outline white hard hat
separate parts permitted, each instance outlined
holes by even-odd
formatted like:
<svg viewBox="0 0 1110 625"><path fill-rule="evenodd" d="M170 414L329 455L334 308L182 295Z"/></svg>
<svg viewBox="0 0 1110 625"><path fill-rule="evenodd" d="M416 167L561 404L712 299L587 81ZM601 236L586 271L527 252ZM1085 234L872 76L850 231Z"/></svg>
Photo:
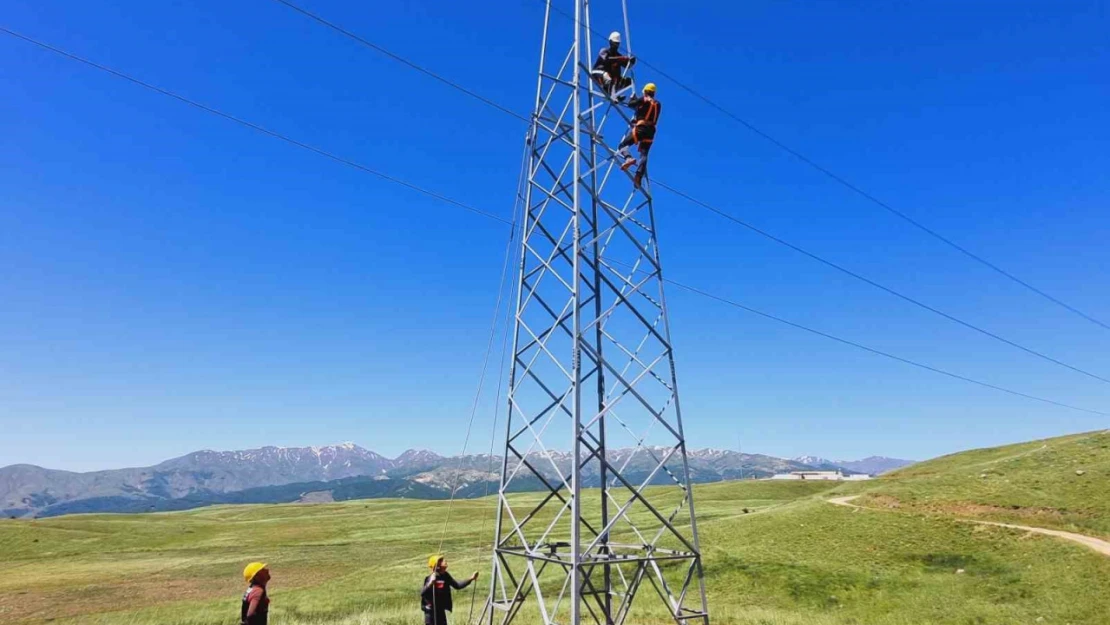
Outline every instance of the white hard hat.
<svg viewBox="0 0 1110 625"><path fill-rule="evenodd" d="M621 37L620 33L617 31L613 31L609 36L608 40L612 43L620 43Z"/></svg>

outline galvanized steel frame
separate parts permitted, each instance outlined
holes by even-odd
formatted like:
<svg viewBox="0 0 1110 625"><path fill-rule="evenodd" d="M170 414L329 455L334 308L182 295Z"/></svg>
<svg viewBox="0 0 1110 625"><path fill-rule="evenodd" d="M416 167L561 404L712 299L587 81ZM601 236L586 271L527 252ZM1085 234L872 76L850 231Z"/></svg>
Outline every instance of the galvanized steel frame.
<svg viewBox="0 0 1110 625"><path fill-rule="evenodd" d="M700 621L708 625L708 610L663 283L650 181L636 191L603 133L611 115L626 124L629 116L589 80L589 1L575 0L573 38L560 37L551 27L552 0L547 0L535 106L529 134L525 193L506 430L489 596L483 618L488 625L509 625L533 596L544 625L623 625L645 580L654 589L676 624ZM617 466L607 445L607 426L616 425L634 438L634 450ZM657 505L660 489L653 486L664 475L681 497L668 515ZM592 466L597 466L597 510L584 510L583 476ZM512 497L514 486L527 479L542 491L539 499ZM570 443L569 466L559 466L557 447ZM571 421L570 441L548 430L565 423ZM633 477L630 465L635 458L647 459L647 468ZM665 446L644 445L650 436L663 437ZM630 541L611 541L612 532L624 531ZM569 41L566 56L551 54ZM676 520L684 509L688 514L688 526ZM643 517L632 521L633 508Z"/></svg>

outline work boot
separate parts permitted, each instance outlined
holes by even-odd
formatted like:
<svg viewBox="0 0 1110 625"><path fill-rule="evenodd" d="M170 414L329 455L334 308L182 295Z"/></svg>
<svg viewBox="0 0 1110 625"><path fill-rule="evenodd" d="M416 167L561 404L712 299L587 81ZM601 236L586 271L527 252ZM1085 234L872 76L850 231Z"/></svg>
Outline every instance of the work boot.
<svg viewBox="0 0 1110 625"><path fill-rule="evenodd" d="M621 166L621 171L628 171L632 166L636 164L636 159L628 157L625 161Z"/></svg>

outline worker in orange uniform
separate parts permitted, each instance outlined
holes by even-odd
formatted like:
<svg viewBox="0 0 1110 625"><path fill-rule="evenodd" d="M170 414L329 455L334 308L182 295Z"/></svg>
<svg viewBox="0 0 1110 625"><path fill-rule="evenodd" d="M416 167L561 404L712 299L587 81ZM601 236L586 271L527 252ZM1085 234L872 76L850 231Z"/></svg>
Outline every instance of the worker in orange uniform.
<svg viewBox="0 0 1110 625"><path fill-rule="evenodd" d="M268 619L268 610L270 601L266 592L267 585L271 578L270 572L265 563L254 562L247 565L243 572L243 576L249 587L242 597L240 625L267 625Z"/></svg>
<svg viewBox="0 0 1110 625"><path fill-rule="evenodd" d="M634 180L634 186L638 189L647 171L647 161L649 152L654 140L656 128L661 110L661 103L655 98L656 92L656 84L649 83L643 88L643 97L634 97L626 104L635 111L629 132L622 140L618 147L618 154L625 159L620 169L626 171L638 162L630 153L629 148L633 145L637 145L640 156L640 164L635 173Z"/></svg>
<svg viewBox="0 0 1110 625"><path fill-rule="evenodd" d="M478 579L478 572L474 572L470 578L460 583L453 578L447 571L448 566L445 557L441 555L434 555L429 558L428 563L431 573L424 581L421 592L421 608L424 613L424 625L447 625L446 613L452 611L453 605L451 589L462 590Z"/></svg>

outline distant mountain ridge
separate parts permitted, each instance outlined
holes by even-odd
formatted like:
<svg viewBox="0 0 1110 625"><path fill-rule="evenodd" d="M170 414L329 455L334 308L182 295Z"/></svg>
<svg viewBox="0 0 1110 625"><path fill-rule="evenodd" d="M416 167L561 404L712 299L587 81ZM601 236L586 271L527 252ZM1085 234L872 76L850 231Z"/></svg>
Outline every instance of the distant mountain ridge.
<svg viewBox="0 0 1110 625"><path fill-rule="evenodd" d="M315 447L268 447L235 451L198 451L148 467L131 468L83 473L47 469L31 465L16 465L0 468L0 512L6 516L49 516L79 512L130 512L183 509L220 503L270 503L306 500L317 501L379 497L410 497L434 499L448 496L457 485L459 497L471 497L496 492L502 459L498 456L474 455L448 458L426 450L409 450L392 459L352 443ZM703 449L688 452L690 480L699 482L766 477L779 472L818 468L826 465L725 450ZM666 449L641 447L608 451L609 461L636 480L647 480ZM570 453L548 452L545 479L568 473L572 463ZM886 458L871 458L853 463L841 463L836 466L848 471L863 471L862 466L885 466ZM583 482L587 487L600 485L597 461L583 469ZM660 484L671 479L666 471L658 471L652 480ZM666 467L671 473L680 474L682 466L671 459Z"/></svg>
<svg viewBox="0 0 1110 625"><path fill-rule="evenodd" d="M914 461L878 456L872 456L859 460L852 461L832 460L814 456L800 456L792 460L823 470L840 470L851 473L874 475L879 475L914 463Z"/></svg>

